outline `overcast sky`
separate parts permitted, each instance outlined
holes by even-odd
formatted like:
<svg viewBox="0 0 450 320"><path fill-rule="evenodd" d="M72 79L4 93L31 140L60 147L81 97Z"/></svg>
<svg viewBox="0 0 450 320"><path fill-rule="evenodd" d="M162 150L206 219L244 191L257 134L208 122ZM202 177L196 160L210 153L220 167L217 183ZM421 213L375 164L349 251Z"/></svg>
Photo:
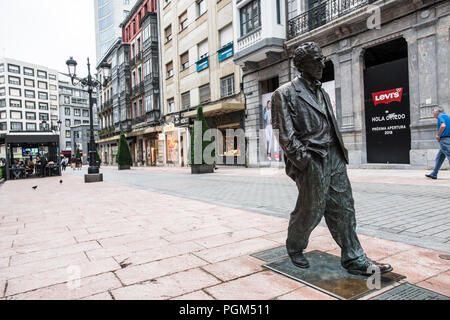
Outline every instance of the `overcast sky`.
<svg viewBox="0 0 450 320"><path fill-rule="evenodd" d="M82 76L87 76L86 58L90 57L91 67L91 72L95 73L96 58L95 53L95 33L94 10L94 0L0 0L0 57L6 57L41 65L67 73L67 67L65 62L71 55L78 62L77 75Z"/></svg>

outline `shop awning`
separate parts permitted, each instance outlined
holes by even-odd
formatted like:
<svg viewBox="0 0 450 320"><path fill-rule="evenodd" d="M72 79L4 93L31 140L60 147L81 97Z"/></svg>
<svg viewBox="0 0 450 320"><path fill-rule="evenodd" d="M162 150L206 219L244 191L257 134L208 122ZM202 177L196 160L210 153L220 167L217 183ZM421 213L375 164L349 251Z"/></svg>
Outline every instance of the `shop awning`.
<svg viewBox="0 0 450 320"><path fill-rule="evenodd" d="M213 116L215 115L229 113L237 111L244 110L245 108L245 104L241 102L237 101L223 101L221 102L209 105L203 107L203 112L205 116ZM184 112L183 117L188 118L195 118L197 115L197 110L191 110L193 111Z"/></svg>
<svg viewBox="0 0 450 320"><path fill-rule="evenodd" d="M143 130L135 131L125 134L126 137L129 137L141 135L158 132L162 132L162 128L161 126L157 126L155 127L150 127L146 128Z"/></svg>

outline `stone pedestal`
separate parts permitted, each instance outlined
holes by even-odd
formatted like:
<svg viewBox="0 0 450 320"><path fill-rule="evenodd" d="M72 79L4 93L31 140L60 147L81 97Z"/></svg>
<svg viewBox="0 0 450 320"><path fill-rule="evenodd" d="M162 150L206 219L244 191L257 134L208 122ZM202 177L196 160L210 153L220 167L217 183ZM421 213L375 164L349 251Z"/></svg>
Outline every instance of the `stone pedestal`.
<svg viewBox="0 0 450 320"><path fill-rule="evenodd" d="M94 174L85 174L85 183L98 182L102 182L103 180L103 174L101 173L98 173Z"/></svg>

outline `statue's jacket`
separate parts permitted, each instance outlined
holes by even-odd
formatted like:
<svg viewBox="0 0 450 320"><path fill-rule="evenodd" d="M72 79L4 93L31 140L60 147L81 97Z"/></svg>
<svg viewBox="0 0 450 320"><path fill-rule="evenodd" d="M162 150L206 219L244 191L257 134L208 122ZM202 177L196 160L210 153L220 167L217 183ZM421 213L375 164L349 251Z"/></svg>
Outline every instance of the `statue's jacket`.
<svg viewBox="0 0 450 320"><path fill-rule="evenodd" d="M333 131L347 164L348 162L348 153L344 145L335 117L331 108L331 103L328 94L321 88L324 97L326 102L326 106L330 115L331 123L327 120L327 114L322 111L311 91L306 88L300 77L296 77L293 81L287 83L280 87L273 93L271 102L272 122L273 129L279 129L279 142L285 154L286 170L287 175L294 180L300 175L302 170L306 167L311 159L312 153L316 154L323 158L327 156L329 147L333 140Z"/></svg>

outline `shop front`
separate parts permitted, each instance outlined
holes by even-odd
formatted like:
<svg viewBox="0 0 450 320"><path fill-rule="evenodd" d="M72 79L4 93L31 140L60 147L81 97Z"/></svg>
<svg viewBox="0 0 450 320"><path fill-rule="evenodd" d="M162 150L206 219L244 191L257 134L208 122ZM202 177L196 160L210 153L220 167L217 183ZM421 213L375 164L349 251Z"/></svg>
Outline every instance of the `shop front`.
<svg viewBox="0 0 450 320"><path fill-rule="evenodd" d="M60 160L59 135L44 133L38 133L31 135L27 133L22 134L18 132L17 133L0 136L0 158L5 165L5 177L7 180L12 179L20 179L22 178L61 175Z"/></svg>
<svg viewBox="0 0 450 320"><path fill-rule="evenodd" d="M231 165L246 166L246 144L244 128L245 105L237 99L231 99L229 100L203 106L203 112L208 126L217 130L218 143L216 145L216 163L219 165ZM198 112L194 110L184 113L184 118L190 118L193 124Z"/></svg>

